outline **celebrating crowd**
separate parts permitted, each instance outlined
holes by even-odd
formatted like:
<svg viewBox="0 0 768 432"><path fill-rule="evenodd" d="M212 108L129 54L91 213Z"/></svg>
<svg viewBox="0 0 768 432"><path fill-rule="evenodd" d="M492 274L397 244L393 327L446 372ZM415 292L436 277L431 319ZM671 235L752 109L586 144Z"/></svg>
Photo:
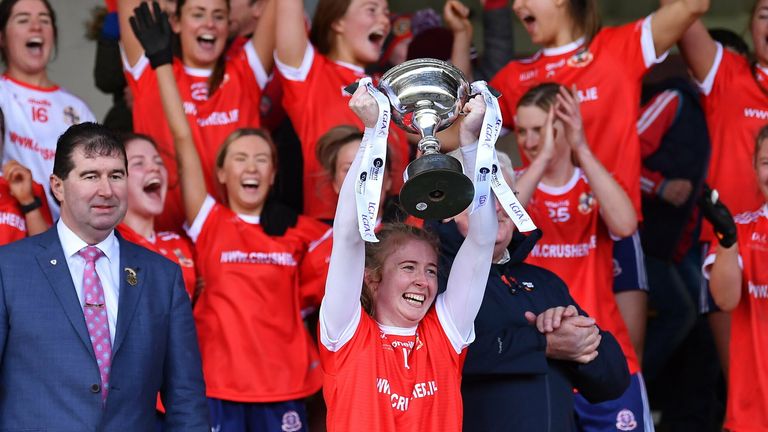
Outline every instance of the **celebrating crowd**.
<svg viewBox="0 0 768 432"><path fill-rule="evenodd" d="M472 11L459 0L446 0L441 15L429 8L393 15L386 0L319 0L310 19L302 0L108 0L95 12L89 36L96 41L95 85L114 96L114 105L101 125L84 102L54 83L46 68L57 52L57 11L48 0L0 0L0 125L2 129L0 195L0 425L2 431L479 431L768 431L768 372L763 366L768 285L768 0L754 0L749 23L753 52L737 34L723 29L708 31L701 22L711 0L662 0L650 15L616 27L601 26L597 0L482 0L482 48L473 47ZM398 198L407 165L421 156L416 137L395 126L381 130L382 97L372 84L389 68L425 56L449 62L485 93L468 95L455 124L438 134L442 151L457 159L478 194L470 207L442 221L408 215ZM359 198L371 149L383 135L387 143L373 236L361 236ZM495 180L509 184L538 229L523 229L507 211L503 192L482 194L489 182L474 170L487 160L491 150ZM516 144L514 157L484 146L489 117L495 115ZM513 49L512 26L522 26L538 50L527 58Z"/></svg>

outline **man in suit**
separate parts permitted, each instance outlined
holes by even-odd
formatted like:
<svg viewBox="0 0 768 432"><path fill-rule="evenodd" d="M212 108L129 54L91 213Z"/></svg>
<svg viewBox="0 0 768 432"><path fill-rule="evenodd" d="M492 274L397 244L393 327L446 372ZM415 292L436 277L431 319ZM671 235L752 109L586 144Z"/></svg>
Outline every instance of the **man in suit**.
<svg viewBox="0 0 768 432"><path fill-rule="evenodd" d="M58 140L51 183L52 192L61 205L61 216L56 225L44 233L0 248L0 431L154 431L156 397L159 391L166 409L166 430L208 432L209 426L200 356L188 296L185 292L179 267L161 256L121 239L114 228L126 213L127 185L127 162L124 148L107 129L91 122L70 127Z"/></svg>

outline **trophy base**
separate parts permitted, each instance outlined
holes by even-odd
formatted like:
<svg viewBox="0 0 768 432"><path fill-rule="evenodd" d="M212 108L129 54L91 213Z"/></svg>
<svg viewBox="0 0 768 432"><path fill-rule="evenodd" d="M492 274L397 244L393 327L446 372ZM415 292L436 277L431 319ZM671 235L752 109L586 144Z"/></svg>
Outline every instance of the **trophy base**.
<svg viewBox="0 0 768 432"><path fill-rule="evenodd" d="M450 218L460 213L470 205L474 196L474 186L470 178L464 175L460 162L453 157L438 153L426 155L411 162L406 169L407 179L400 192L400 202L406 212L413 216L423 219L443 219Z"/></svg>

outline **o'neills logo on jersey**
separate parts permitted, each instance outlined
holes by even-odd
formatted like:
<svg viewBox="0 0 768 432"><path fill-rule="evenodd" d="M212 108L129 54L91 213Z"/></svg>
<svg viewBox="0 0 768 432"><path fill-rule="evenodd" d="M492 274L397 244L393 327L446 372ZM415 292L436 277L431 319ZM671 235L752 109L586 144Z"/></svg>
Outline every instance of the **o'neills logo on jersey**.
<svg viewBox="0 0 768 432"><path fill-rule="evenodd" d="M751 241L754 242L764 244L768 244L768 234L764 233L761 233L753 232L751 237Z"/></svg>
<svg viewBox="0 0 768 432"><path fill-rule="evenodd" d="M754 284L750 281L748 281L748 291L750 295L756 299L764 299L768 298L768 285L765 284L759 285Z"/></svg>
<svg viewBox="0 0 768 432"><path fill-rule="evenodd" d="M292 254L283 252L272 252L268 253L262 252L248 252L236 250L237 251L222 251L220 259L221 264L222 263L255 264L266 264L288 266L296 266L297 264Z"/></svg>
<svg viewBox="0 0 768 432"><path fill-rule="evenodd" d="M202 118L197 120L199 127L214 126L221 126L230 124L238 122L239 116L239 109L234 109L229 111L223 112L215 112L211 113L208 117Z"/></svg>
<svg viewBox="0 0 768 432"><path fill-rule="evenodd" d="M585 67L591 63L594 59L594 55L588 50L578 52L568 59L567 63L569 67L577 68L581 68Z"/></svg>
<svg viewBox="0 0 768 432"><path fill-rule="evenodd" d="M590 251L596 248L596 236L592 235L589 242L573 244L537 244L533 249L530 255L534 257L549 258L578 258L587 257L590 253Z"/></svg>
<svg viewBox="0 0 768 432"><path fill-rule="evenodd" d="M0 212L0 225L10 226L22 232L26 232L26 228L25 219L17 214L6 212Z"/></svg>
<svg viewBox="0 0 768 432"><path fill-rule="evenodd" d="M395 393L391 388L389 381L384 378L377 378L376 387L377 385L377 391L381 394L388 395L392 408L401 411L407 411L411 402L414 400L426 397L431 397L435 395L438 389L435 381L428 381L415 384L410 396L402 395Z"/></svg>
<svg viewBox="0 0 768 432"><path fill-rule="evenodd" d="M203 101L207 100L208 96L208 91L209 91L207 82L196 82L191 85L190 88L191 95L193 99L199 101Z"/></svg>

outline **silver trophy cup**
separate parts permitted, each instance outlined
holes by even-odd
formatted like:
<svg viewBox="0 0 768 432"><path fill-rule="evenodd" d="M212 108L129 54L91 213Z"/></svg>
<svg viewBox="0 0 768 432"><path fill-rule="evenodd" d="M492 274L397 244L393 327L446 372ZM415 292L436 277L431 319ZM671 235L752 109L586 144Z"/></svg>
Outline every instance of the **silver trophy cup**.
<svg viewBox="0 0 768 432"><path fill-rule="evenodd" d="M456 215L468 207L474 196L473 182L463 173L461 164L454 158L440 153L440 144L435 135L453 124L470 95L470 86L462 72L448 62L424 58L405 62L387 71L382 78L378 87L388 98L392 107L392 117L397 125L406 131L421 136L418 147L422 155L407 166L405 176L406 181L400 192L400 203L409 214L424 219L445 219Z"/></svg>

